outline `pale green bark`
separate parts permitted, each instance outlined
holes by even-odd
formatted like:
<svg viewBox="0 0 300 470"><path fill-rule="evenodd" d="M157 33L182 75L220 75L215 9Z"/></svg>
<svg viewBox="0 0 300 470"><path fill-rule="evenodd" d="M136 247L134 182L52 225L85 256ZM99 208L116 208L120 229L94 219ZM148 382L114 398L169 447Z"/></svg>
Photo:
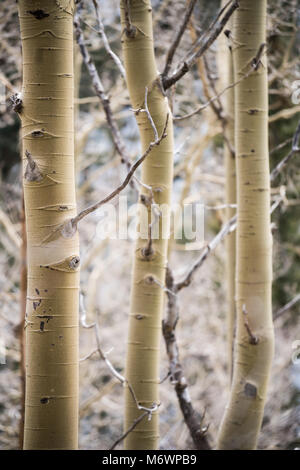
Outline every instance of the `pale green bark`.
<svg viewBox="0 0 300 470"><path fill-rule="evenodd" d="M23 105L21 111L24 171L23 176L28 252L28 275L26 319L26 388L24 449L76 449L78 437L78 311L79 257L78 236L64 238L57 227L76 214L74 171L73 84L73 1L63 0L18 0L23 57Z"/></svg>
<svg viewBox="0 0 300 470"><path fill-rule="evenodd" d="M132 386L140 404L149 407L158 402L159 362L159 352L161 333L161 322L163 303L163 289L156 283L163 285L165 281L167 246L167 223L158 240L153 240L153 253L147 257L143 251L147 246L147 240L139 239L136 243L132 281L129 332L126 368L126 378ZM129 37L125 30L126 26L124 9L126 2L121 0L121 12L123 33L122 40L127 83L129 89L132 107L136 109L144 106L145 88L148 87L148 106L159 135L162 133L169 110L168 102L161 89L156 66L153 47L151 2L147 0L133 0L129 2L130 17L134 33ZM153 188L154 197L157 204L169 204L173 175L173 138L172 119L170 115L167 131L167 136L158 147L154 148L143 164L141 181ZM125 441L125 449L157 449L159 434L158 423L158 413L154 413L151 420L144 419L128 436ZM143 150L154 140L153 130L145 113L139 113L137 117ZM140 413L127 388L126 393L125 420L125 429L129 428ZM149 198L149 192L143 188L142 193ZM156 282L149 282L152 278Z"/></svg>
<svg viewBox="0 0 300 470"><path fill-rule="evenodd" d="M270 228L270 188L268 150L268 91L266 58L264 54L261 65L250 76L239 83L235 88L235 136L237 167L237 189L238 211L237 238L237 281L236 285L237 335L235 346L234 370L231 396L224 415L218 439L218 449L255 449L262 421L268 383L273 354L273 331L271 301L272 263L272 240ZM266 0L241 0L234 19L233 39L235 80L239 79L248 72L261 45L266 39Z"/></svg>
<svg viewBox="0 0 300 470"><path fill-rule="evenodd" d="M225 243L226 249L226 303L227 361L230 380L231 381L233 370L233 348L236 316L235 297L236 250L236 233L234 232L227 236ZM236 204L236 165L234 149L235 148L234 135L234 88L229 88L221 99L224 110L226 120L224 130L226 139L224 143L225 183L225 201L227 205ZM220 37L217 51L219 83L219 93L234 82L233 63L231 45L224 33ZM226 211L226 217L228 221L235 215L236 209L227 206ZM227 27L232 33L233 23L232 16L227 24ZM227 0L222 0L222 7L226 6Z"/></svg>

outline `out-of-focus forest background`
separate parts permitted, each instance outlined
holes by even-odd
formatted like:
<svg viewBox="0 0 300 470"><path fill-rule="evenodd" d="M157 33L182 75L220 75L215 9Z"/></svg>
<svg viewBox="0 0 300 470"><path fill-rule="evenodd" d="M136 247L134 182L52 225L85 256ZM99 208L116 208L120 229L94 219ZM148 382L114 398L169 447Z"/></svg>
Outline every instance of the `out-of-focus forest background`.
<svg viewBox="0 0 300 470"><path fill-rule="evenodd" d="M0 104L0 333L2 357L5 348L6 362L0 365L0 449L18 449L21 392L20 333L22 286L22 270L24 266L23 233L23 215L19 135L20 123L9 102L9 96L21 89L21 47L16 3L4 0L0 4L0 84L6 93ZM229 392L229 382L226 366L225 291L224 244L220 244L197 272L192 284L179 293L180 317L177 333L182 363L189 385L194 406L199 412L205 409L210 439L214 442ZM109 358L118 371L123 371L126 346L130 280L133 240L100 239L99 222L103 216L100 209L88 217L80 227L81 257L81 291L88 322L99 321L102 351L110 351ZM225 209L211 209L224 203L223 127L210 106L205 111L183 121L175 122L175 142L174 203L183 200L199 200L205 203L205 240L209 241L220 229L225 219ZM300 38L300 5L298 0L269 0L268 35L271 170L288 152L300 115L300 103L292 103L292 96L300 76L299 56ZM95 95L90 79L75 42L74 55L76 80L75 87L77 200L79 209L96 202L118 185L127 172L115 150L99 99ZM275 319L276 349L267 404L259 444L262 449L293 449L300 446L300 361L292 360L295 342L300 341L299 302ZM274 267L273 302L274 315L300 292L300 166L298 153L277 180L272 190L273 202L281 195L283 201L273 213ZM123 390L121 386L96 354L80 363L80 449L108 449L122 433ZM93 7L85 2L82 14L85 39L103 82L122 133L133 159L141 154L138 131L125 83L113 61L108 57L97 29L97 23ZM218 79L222 73L222 61L217 60L218 42L215 42L205 57L206 64L204 77L200 78L196 67L183 78L169 96L174 115L181 115L194 110L199 103L208 101L203 84L203 78L212 96L219 90ZM192 447L190 436L185 426L172 385L168 379L160 384L161 449L187 449ZM167 50L185 8L186 1L157 0L153 2L154 34L158 69L163 69ZM118 2L101 0L101 15L112 49L121 57L121 31ZM184 250L180 244L172 244L169 262L177 278L184 274L198 252ZM218 11L219 2L200 0L195 10L195 28L205 30ZM96 346L93 329L80 329L80 356L84 357ZM176 61L182 58L193 42L188 30L176 55ZM165 377L169 367L162 339L161 379ZM127 187L124 193L132 205L138 197L133 188Z"/></svg>

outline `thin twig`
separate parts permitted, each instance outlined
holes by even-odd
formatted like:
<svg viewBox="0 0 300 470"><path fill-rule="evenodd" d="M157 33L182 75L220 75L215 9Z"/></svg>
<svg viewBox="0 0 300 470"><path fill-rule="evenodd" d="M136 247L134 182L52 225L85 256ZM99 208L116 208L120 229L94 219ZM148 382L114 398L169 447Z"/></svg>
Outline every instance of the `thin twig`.
<svg viewBox="0 0 300 470"><path fill-rule="evenodd" d="M191 400L188 388L188 383L184 375L183 369L181 364L175 331L179 315L178 299L174 289L176 287L174 283L174 278L170 268L167 268L166 277L166 289L168 300L166 317L162 323L162 329L169 361L169 368L170 378L175 390L184 419L193 440L196 449L201 450L209 450L210 448L206 434L207 428L202 427L204 412L201 418L194 408Z"/></svg>
<svg viewBox="0 0 300 470"><path fill-rule="evenodd" d="M178 281L175 285L175 292L177 292L183 288L189 286L191 282L195 272L202 265L209 255L209 254L215 250L219 243L223 241L226 236L236 230L237 224L237 215L235 215L227 222L223 225L221 229L217 234L203 249L199 257L190 268L185 276L182 281ZM284 200L282 194L272 205L270 209L270 214L272 214L276 209Z"/></svg>
<svg viewBox="0 0 300 470"><path fill-rule="evenodd" d="M129 183L135 172L149 154L154 147L160 145L161 141L167 136L166 131L168 123L169 115L168 113L166 120L164 128L160 137L154 141L151 142L146 150L143 154L131 167L123 182L113 191L107 196L103 199L99 201L91 206L83 210L75 217L71 219L71 223L73 227L77 227L77 224L85 217L96 210L104 204L108 202L121 192Z"/></svg>
<svg viewBox="0 0 300 470"><path fill-rule="evenodd" d="M195 272L204 262L209 255L229 233L233 232L236 228L237 217L236 215L226 222L216 236L212 240L211 242L206 245L203 249L201 254L199 257L191 267L186 275L182 281L177 282L175 286L176 292L187 286L191 283L193 276Z"/></svg>
<svg viewBox="0 0 300 470"><path fill-rule="evenodd" d="M271 154L269 155L271 155L279 150L280 150L290 143L292 142L293 138L289 138L287 139L283 142L279 144L275 147L271 149L269 153Z"/></svg>
<svg viewBox="0 0 300 470"><path fill-rule="evenodd" d="M125 145L123 142L117 123L113 115L109 99L104 90L103 84L93 61L87 49L83 33L80 24L80 18L78 12L74 16L74 20L75 34L78 45L89 74L91 78L94 89L102 104L105 114L107 122L111 132L115 147L121 158L122 162L126 164L129 169L130 166L130 157L127 152Z"/></svg>
<svg viewBox="0 0 300 470"><path fill-rule="evenodd" d="M80 323L82 327L89 329L93 328L95 331L95 333L97 348L92 351L87 355L80 360L80 362L87 360L91 357L97 352L100 356L101 360L103 360L113 376L123 385L127 385L127 386L132 397L138 410L145 411L141 416L137 418L124 435L120 437L112 447L113 448L127 436L145 416L148 416L148 420L152 420L152 414L158 410L160 403L153 402L150 408L140 405L133 388L126 378L121 375L115 368L112 364L107 357L108 352L105 354L102 350L100 340L100 335L98 323L96 322L88 324L86 320L86 311L84 305L83 295L84 294L80 293Z"/></svg>
<svg viewBox="0 0 300 470"><path fill-rule="evenodd" d="M180 79L188 72L195 63L199 57L201 57L205 52L212 44L220 34L224 27L227 22L239 5L237 0L233 0L229 3L232 3L219 22L218 20L220 13L209 28L209 34L202 35L197 46L197 50L188 57L179 68L178 70L169 77L163 77L162 82L164 90L166 90L176 83Z"/></svg>
<svg viewBox="0 0 300 470"><path fill-rule="evenodd" d="M251 62L251 66L250 70L246 72L243 76L234 82L228 85L220 92L211 98L205 103L203 104L195 110L183 116L174 116L173 119L175 121L181 121L185 119L189 118L204 110L215 101L219 101L219 99L225 92L234 87L250 76L255 70L255 67L258 60L258 53L259 55L261 49L261 45L257 54L252 60Z"/></svg>
<svg viewBox="0 0 300 470"><path fill-rule="evenodd" d="M244 325L248 334L249 338L249 343L253 345L257 345L259 341L258 337L253 334L249 324L248 318L248 314L245 303L244 305L243 303L242 310L244 317Z"/></svg>
<svg viewBox="0 0 300 470"><path fill-rule="evenodd" d="M280 317L287 311L289 310L300 301L300 293L299 293L291 300L285 305L278 310L273 316L273 320L277 320Z"/></svg>
<svg viewBox="0 0 300 470"><path fill-rule="evenodd" d="M119 57L113 52L111 48L107 37L105 31L104 25L102 21L100 11L100 7L98 1L99 0L93 0L93 2L95 9L98 23L99 27L99 33L103 41L104 46L108 54L112 59L115 63L119 70L123 78L125 79L125 70Z"/></svg>
<svg viewBox="0 0 300 470"><path fill-rule="evenodd" d="M174 56L177 49L179 45L183 35L186 29L194 9L197 0L191 0L187 8L181 25L178 30L172 43L169 49L167 54L165 66L162 76L163 77L167 76L168 73L171 67Z"/></svg>
<svg viewBox="0 0 300 470"><path fill-rule="evenodd" d="M137 115L142 112L146 113L147 116L153 130L154 134L154 139L157 140L158 138L158 133L152 117L149 110L148 105L148 87L145 87L145 91L144 108L132 109L133 112Z"/></svg>
<svg viewBox="0 0 300 470"><path fill-rule="evenodd" d="M276 179L280 172L284 169L291 159L295 154L300 152L299 140L300 138L300 120L299 120L295 133L292 140L292 147L290 151L276 166L273 170L272 170L270 178L272 183L275 179Z"/></svg>
<svg viewBox="0 0 300 470"><path fill-rule="evenodd" d="M137 418L136 418L132 424L121 437L117 439L114 443L109 449L110 450L114 450L118 444L122 442L135 428L147 415L148 417L148 413L149 412L145 411Z"/></svg>
<svg viewBox="0 0 300 470"><path fill-rule="evenodd" d="M125 0L124 3L124 8L125 28L126 35L128 38L132 38L135 37L136 33L136 27L132 25L130 11L130 0Z"/></svg>

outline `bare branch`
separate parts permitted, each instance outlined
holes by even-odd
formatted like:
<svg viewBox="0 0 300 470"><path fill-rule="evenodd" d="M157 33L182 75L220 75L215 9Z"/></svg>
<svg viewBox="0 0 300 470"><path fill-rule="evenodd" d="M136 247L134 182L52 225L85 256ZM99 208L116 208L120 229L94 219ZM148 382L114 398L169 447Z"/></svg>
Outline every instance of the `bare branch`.
<svg viewBox="0 0 300 470"><path fill-rule="evenodd" d="M152 117L149 111L148 104L148 87L145 87L145 95L144 104L145 108L143 108L133 109L132 111L137 115L141 112L145 112L147 116L153 130L155 140L159 139L158 138L158 135L157 130Z"/></svg>
<svg viewBox="0 0 300 470"><path fill-rule="evenodd" d="M102 21L100 11L100 7L98 1L99 0L93 0L93 2L95 9L98 23L99 27L99 33L103 41L104 46L108 54L112 59L115 63L119 70L123 78L125 79L125 70L119 57L112 50L109 44L109 42L107 37L105 31L104 25Z"/></svg>
<svg viewBox="0 0 300 470"><path fill-rule="evenodd" d="M136 418L132 424L122 436L115 441L113 445L108 449L110 450L114 450L118 444L122 442L135 428L147 415L148 417L148 413L149 412L145 411L137 418Z"/></svg>
<svg viewBox="0 0 300 470"><path fill-rule="evenodd" d="M171 67L174 56L177 49L179 45L183 35L186 29L194 9L197 0L191 0L186 10L182 23L177 32L173 42L171 45L167 54L166 62L164 70L162 74L162 77L166 77Z"/></svg>
<svg viewBox="0 0 300 470"><path fill-rule="evenodd" d="M248 314L245 303L244 305L243 303L242 310L244 317L244 325L248 334L249 338L249 343L253 345L257 345L259 341L258 337L253 334L249 324L248 315Z"/></svg>
<svg viewBox="0 0 300 470"><path fill-rule="evenodd" d="M228 234L236 230L237 224L237 215L234 215L229 221L225 223L221 229L213 239L203 249L199 257L190 268L184 278L180 281L176 283L174 288L174 292L178 292L183 288L189 286L196 270L201 267L204 262L212 251L214 251L219 244L219 243L223 241ZM272 214L276 209L280 205L284 199L281 194L276 201L272 205L270 209L270 214Z"/></svg>
<svg viewBox="0 0 300 470"><path fill-rule="evenodd" d="M130 0L125 0L124 3L124 11L125 23L126 25L125 30L127 37L132 38L134 38L136 34L136 28L133 24L132 26L130 11Z"/></svg>
<svg viewBox="0 0 300 470"><path fill-rule="evenodd" d="M80 294L80 324L85 328L94 328L96 340L97 348L80 360L80 362L88 359L97 352L99 353L101 359L103 360L113 376L123 385L127 385L130 393L133 399L138 410L142 410L145 412L137 418L126 432L115 442L110 450L111 450L127 436L137 425L145 416L148 416L148 420L152 420L152 414L158 410L160 403L153 402L150 408L144 407L139 403L133 388L126 378L124 377L118 372L102 350L100 340L100 334L98 325L97 321L91 324L86 324L86 313L82 294Z"/></svg>
<svg viewBox="0 0 300 470"><path fill-rule="evenodd" d="M189 118L197 114L205 109L214 102L219 100L220 98L225 92L234 87L250 76L256 69L255 68L258 61L258 57L260 57L262 44L260 47L258 52L256 56L252 59L251 63L251 67L241 78L225 87L222 91L214 96L205 103L203 104L194 111L183 116L174 116L173 119L175 121L181 121L185 119Z"/></svg>
<svg viewBox="0 0 300 470"><path fill-rule="evenodd" d="M135 172L149 154L154 147L160 145L161 141L167 136L166 131L168 123L169 115L168 113L164 128L160 137L154 141L151 142L148 147L144 153L131 167L127 175L121 185L119 186L107 196L103 199L89 207L80 212L77 216L70 220L73 227L77 227L77 224L85 217L96 210L104 204L108 202L121 192L129 183Z"/></svg>
<svg viewBox="0 0 300 470"><path fill-rule="evenodd" d="M226 24L233 13L238 7L239 5L237 0L231 0L227 5L231 4L220 21L218 20L220 13L209 28L209 34L205 34L199 38L197 46L197 50L189 56L179 68L176 72L169 77L163 77L162 81L164 90L166 90L176 83L180 79L188 72L195 63L198 58L202 56L205 52L212 44L220 34Z"/></svg>
<svg viewBox="0 0 300 470"><path fill-rule="evenodd" d="M228 222L224 224L222 228L209 244L203 249L201 254L199 257L191 267L186 275L182 281L176 283L175 288L176 292L187 286L191 283L193 276L195 272L204 262L209 255L218 245L226 236L228 234L232 232L236 229L237 216L233 216Z"/></svg>
<svg viewBox="0 0 300 470"><path fill-rule="evenodd" d="M291 300L285 305L276 312L273 316L273 320L277 320L280 317L287 311L289 310L300 301L300 293L299 293Z"/></svg>
<svg viewBox="0 0 300 470"><path fill-rule="evenodd" d="M296 106L294 106L290 108L286 108L279 111L269 116L269 123L275 122L276 121L280 119L289 119L295 115L296 114L300 112L300 105Z"/></svg>
<svg viewBox="0 0 300 470"><path fill-rule="evenodd" d="M277 165L272 171L270 177L272 183L275 179L276 179L280 172L284 169L291 159L295 154L300 152L300 147L299 143L300 135L300 120L299 120L292 142L292 147L290 151L283 160L280 161Z"/></svg>
<svg viewBox="0 0 300 470"><path fill-rule="evenodd" d="M209 450L210 448L206 434L207 428L202 427L204 414L200 418L193 406L188 389L188 384L183 372L182 366L180 362L179 351L175 331L179 316L178 299L174 291L175 286L173 274L169 268L167 268L166 275L166 290L168 298L166 318L162 321L162 329L169 361L171 383L173 384L185 422L189 430L196 449L203 450Z"/></svg>
<svg viewBox="0 0 300 470"><path fill-rule="evenodd" d="M289 138L287 139L283 142L282 142L275 147L271 150L270 151L270 155L271 155L281 149L288 145L288 144L292 142L293 138Z"/></svg>
<svg viewBox="0 0 300 470"><path fill-rule="evenodd" d="M115 147L121 158L122 162L126 164L129 169L130 165L130 158L128 154L112 111L109 99L104 90L103 84L93 61L87 49L80 23L80 18L77 11L74 16L74 23L76 39L85 64L92 81L94 89L102 104L106 117L107 122L111 132Z"/></svg>

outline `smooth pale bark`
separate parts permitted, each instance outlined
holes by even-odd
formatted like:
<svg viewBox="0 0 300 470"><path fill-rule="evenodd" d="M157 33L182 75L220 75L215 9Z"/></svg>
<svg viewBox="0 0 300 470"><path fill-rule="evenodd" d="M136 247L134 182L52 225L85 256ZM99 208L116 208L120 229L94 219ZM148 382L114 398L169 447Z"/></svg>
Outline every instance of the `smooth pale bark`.
<svg viewBox="0 0 300 470"><path fill-rule="evenodd" d="M144 250L147 246L147 240L138 239L136 244L132 280L128 346L126 366L126 378L132 386L140 404L147 407L158 401L159 363L159 355L163 301L163 290L157 283L164 285L165 281L169 218L167 215L161 228L159 239L153 241L153 253L149 256L145 256ZM130 37L126 34L125 13L124 9L126 2L121 1L121 12L123 33L122 40L127 83L133 108L144 107L145 90L148 86L148 106L159 135L162 133L168 113L170 114L167 130L167 137L161 141L160 145L152 150L142 166L142 181L153 188L154 199L157 204L169 204L173 177L173 136L172 119L167 99L162 92L156 66L153 46L151 1L147 0L134 0L129 2L131 21L136 33ZM159 433L158 424L158 413L154 413L151 420L144 419L125 439L125 449L157 449ZM145 113L138 113L137 118L143 150L154 140L153 130ZM127 388L125 402L125 429L127 429L142 412L138 409ZM142 187L141 192L147 199L150 195L148 190Z"/></svg>
<svg viewBox="0 0 300 470"><path fill-rule="evenodd" d="M237 335L235 346L234 372L230 399L225 412L218 439L218 449L255 449L262 421L267 389L273 354L273 331L271 301L272 263L272 240L270 228L270 189L268 147L268 92L266 59L265 54L258 69L235 87L235 135L237 166L237 189L238 211L237 238L237 281L236 285ZM240 6L235 14L233 35L234 43L234 60L235 80L241 78L249 69L261 45L266 39L266 0L240 0ZM247 331L246 323L251 332Z"/></svg>
<svg viewBox="0 0 300 470"><path fill-rule="evenodd" d="M226 252L226 321L227 325L226 329L227 337L227 360L230 382L231 382L233 370L233 350L235 327L236 317L235 294L236 253L236 232L227 235L225 242ZM224 144L225 182L225 202L229 205L236 204L236 164L234 150L235 146L234 137L234 88L229 88L221 98L222 103L226 120L224 129L226 140ZM223 32L220 37L217 51L219 83L219 92L234 82L233 61L232 51L227 38ZM227 206L226 211L226 219L229 220L235 215L236 209ZM227 24L227 28L232 32L233 24L232 16ZM221 6L224 7L228 0L222 0Z"/></svg>
<svg viewBox="0 0 300 470"><path fill-rule="evenodd" d="M56 228L63 222L76 215L74 172L73 82L73 2L68 0L18 0L23 56L23 87L22 92L23 106L20 112L22 124L22 140L24 169L23 176L28 252L28 275L26 321L26 384L24 449L76 449L78 438L78 320L79 248L77 235L66 239Z"/></svg>
<svg viewBox="0 0 300 470"><path fill-rule="evenodd" d="M21 224L21 234L22 242L20 252L20 315L19 331L20 343L20 369L21 391L21 407L19 429L19 441L20 449L23 449L24 426L25 406L25 378L26 374L25 365L25 330L24 332L26 310L27 294L27 252L26 229L25 218L24 197L22 192Z"/></svg>

